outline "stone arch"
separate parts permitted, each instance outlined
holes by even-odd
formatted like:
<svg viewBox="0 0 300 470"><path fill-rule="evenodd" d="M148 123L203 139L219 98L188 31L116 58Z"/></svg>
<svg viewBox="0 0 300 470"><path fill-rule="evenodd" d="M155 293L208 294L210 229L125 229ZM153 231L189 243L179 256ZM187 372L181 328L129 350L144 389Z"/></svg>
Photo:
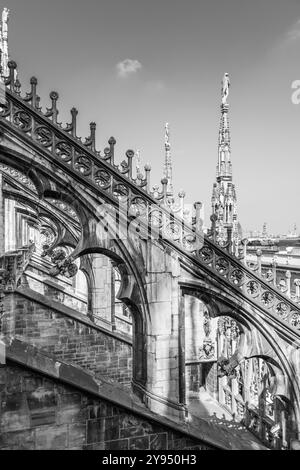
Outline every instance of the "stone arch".
<svg viewBox="0 0 300 470"><path fill-rule="evenodd" d="M48 190L43 194L48 198L59 197L59 200L68 203L72 201L72 206L78 215L82 229L81 235L70 258L74 261L76 258L87 259L89 255L98 253L106 256L117 266L121 273L122 284L118 296L118 298L128 306L134 318L133 333L133 383L144 386L147 380L147 356L146 339L147 325L150 320L148 308L147 298L141 273L144 270L139 268L143 262L139 253L137 253L130 240L126 239L126 245L122 238L117 238L112 228L109 223L104 225L97 218L97 210L90 206L90 201L85 201L84 196L80 194L80 204L76 196L76 190L71 195L64 192L59 193L52 190ZM84 271L88 278L89 285L92 286L92 280L88 273L88 262L84 262ZM100 233L95 232L97 227L100 228Z"/></svg>
<svg viewBox="0 0 300 470"><path fill-rule="evenodd" d="M91 247L84 250L77 256L82 257L87 257L92 254L101 254L113 261L113 264L118 267L121 275L121 285L118 293L116 293L119 300L123 302L130 310L133 320L133 384L138 384L145 385L147 378L147 355L146 342L147 322L145 316L145 310L139 287L133 274L128 267L127 263L114 251L110 251L108 248L95 247ZM92 283L90 273L89 275L90 282ZM87 267L83 268L88 271Z"/></svg>
<svg viewBox="0 0 300 470"><path fill-rule="evenodd" d="M297 436L299 432L299 407L297 389L297 385L293 379L293 373L292 366L288 358L288 354L277 333L271 328L251 316L251 312L247 310L247 306L238 304L235 298L220 291L220 290L207 285L195 288L193 285L187 285L181 288L183 294L195 295L198 299L199 297L203 302L207 302L208 308L213 317L217 317L228 316L239 322L242 327L242 332L240 341L236 353L230 359L229 366L233 368L239 364L243 359L259 358L265 361L274 378L273 388L274 394L285 402L289 407L293 416L292 431L293 436Z"/></svg>

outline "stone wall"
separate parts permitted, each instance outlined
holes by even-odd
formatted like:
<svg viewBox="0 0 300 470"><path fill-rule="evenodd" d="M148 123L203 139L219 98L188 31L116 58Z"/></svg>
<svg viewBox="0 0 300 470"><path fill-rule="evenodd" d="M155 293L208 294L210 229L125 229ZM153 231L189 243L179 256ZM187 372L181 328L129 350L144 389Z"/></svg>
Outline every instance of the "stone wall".
<svg viewBox="0 0 300 470"><path fill-rule="evenodd" d="M81 392L75 389L31 371L23 369L11 363L0 367L0 390L1 404L0 427L0 450L17 450L76 449L80 450L115 449L123 450L144 449L148 450L163 449L195 449L208 450L214 447L195 439L191 439L187 436L143 417L139 416L109 402Z"/></svg>
<svg viewBox="0 0 300 470"><path fill-rule="evenodd" d="M192 363L186 364L185 370L186 390L186 397L193 397L198 396L201 387L205 388L208 393L214 398L217 399L218 397L218 387L217 366L216 362L205 362L203 363Z"/></svg>
<svg viewBox="0 0 300 470"><path fill-rule="evenodd" d="M116 381L126 385L130 384L132 376L132 348L131 344L97 329L89 326L77 320L29 299L17 293L4 296L4 315L2 321L2 334L14 337L39 348L52 354L60 360L68 363L77 365L94 373L97 377L112 381Z"/></svg>

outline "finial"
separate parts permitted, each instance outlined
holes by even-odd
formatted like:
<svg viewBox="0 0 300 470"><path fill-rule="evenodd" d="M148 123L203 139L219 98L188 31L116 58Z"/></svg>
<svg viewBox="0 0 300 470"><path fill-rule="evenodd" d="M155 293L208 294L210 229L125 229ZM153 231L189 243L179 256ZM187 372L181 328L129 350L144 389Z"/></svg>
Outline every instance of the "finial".
<svg viewBox="0 0 300 470"><path fill-rule="evenodd" d="M14 90L15 77L16 73L17 65L15 61L9 61L7 65L8 69L8 79L4 82L9 85L11 90Z"/></svg>
<svg viewBox="0 0 300 470"><path fill-rule="evenodd" d="M132 160L135 154L133 150L129 149L131 150L127 150L126 153L128 169L129 178L131 179L132 177Z"/></svg>
<svg viewBox="0 0 300 470"><path fill-rule="evenodd" d="M86 140L85 144L88 148L89 146L94 153L96 150L96 136L95 138L96 132L96 124L95 122L91 122L90 125L90 135Z"/></svg>
<svg viewBox="0 0 300 470"><path fill-rule="evenodd" d="M145 173L146 185L146 189L148 193L150 190L150 179L151 165L148 163L146 163L144 167Z"/></svg>
<svg viewBox="0 0 300 470"><path fill-rule="evenodd" d="M36 89L38 81L36 77L31 77L30 81L31 87L31 94L30 92L31 100L31 105L35 108L39 107L37 106L40 99L37 99Z"/></svg>
<svg viewBox="0 0 300 470"><path fill-rule="evenodd" d="M47 108L47 110L45 114L46 117L51 117L54 124L57 124L57 118L59 111L58 113L57 106L57 101L59 97L58 93L54 91L53 91L49 94L52 103L51 104L51 108Z"/></svg>
<svg viewBox="0 0 300 470"><path fill-rule="evenodd" d="M111 145L115 145L116 143L116 141L114 137L110 137L109 141L107 142Z"/></svg>
<svg viewBox="0 0 300 470"><path fill-rule="evenodd" d="M112 165L114 164L114 147L116 143L116 141L114 137L110 137L109 141L108 139L109 149L108 147L104 149L104 157L102 157Z"/></svg>
<svg viewBox="0 0 300 470"><path fill-rule="evenodd" d="M71 133L72 136L76 138L77 134L76 135L77 121L78 110L74 107L73 107L70 112L71 112L71 117L72 119L71 124L67 124L66 128L65 129L66 131Z"/></svg>

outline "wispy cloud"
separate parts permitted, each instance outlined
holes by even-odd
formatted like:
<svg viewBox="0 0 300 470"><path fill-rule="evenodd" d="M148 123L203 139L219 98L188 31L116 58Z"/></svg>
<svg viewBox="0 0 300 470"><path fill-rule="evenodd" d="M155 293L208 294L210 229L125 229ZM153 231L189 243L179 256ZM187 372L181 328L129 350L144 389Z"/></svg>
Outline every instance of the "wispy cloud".
<svg viewBox="0 0 300 470"><path fill-rule="evenodd" d="M116 64L117 72L119 77L126 78L130 75L137 73L142 67L142 65L138 60L134 59L126 59Z"/></svg>
<svg viewBox="0 0 300 470"><path fill-rule="evenodd" d="M300 17L293 25L286 35L286 40L289 42L293 42L300 39Z"/></svg>

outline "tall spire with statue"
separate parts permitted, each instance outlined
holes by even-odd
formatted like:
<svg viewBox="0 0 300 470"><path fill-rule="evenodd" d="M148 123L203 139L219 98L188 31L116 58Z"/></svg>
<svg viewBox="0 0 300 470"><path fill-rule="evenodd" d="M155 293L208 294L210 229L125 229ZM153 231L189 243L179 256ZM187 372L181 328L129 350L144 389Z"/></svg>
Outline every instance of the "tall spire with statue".
<svg viewBox="0 0 300 470"><path fill-rule="evenodd" d="M9 9L5 8L4 8L2 12L2 14L0 26L0 39L1 61L1 75L4 76L8 76L9 72L8 65L9 60L8 43L8 25L9 13Z"/></svg>
<svg viewBox="0 0 300 470"><path fill-rule="evenodd" d="M213 186L212 201L212 214L213 230L216 241L221 244L225 244L228 242L238 242L237 203L235 187L232 180L231 145L229 123L228 117L229 105L227 101L229 93L230 81L228 73L225 73L222 81L221 96L221 117L219 133L218 150L218 160L216 176L216 181Z"/></svg>
<svg viewBox="0 0 300 470"><path fill-rule="evenodd" d="M169 197L173 197L173 190L172 169L171 151L170 140L170 136L169 125L167 122L165 125L165 152L164 173L164 177L168 180L167 187L167 196Z"/></svg>

